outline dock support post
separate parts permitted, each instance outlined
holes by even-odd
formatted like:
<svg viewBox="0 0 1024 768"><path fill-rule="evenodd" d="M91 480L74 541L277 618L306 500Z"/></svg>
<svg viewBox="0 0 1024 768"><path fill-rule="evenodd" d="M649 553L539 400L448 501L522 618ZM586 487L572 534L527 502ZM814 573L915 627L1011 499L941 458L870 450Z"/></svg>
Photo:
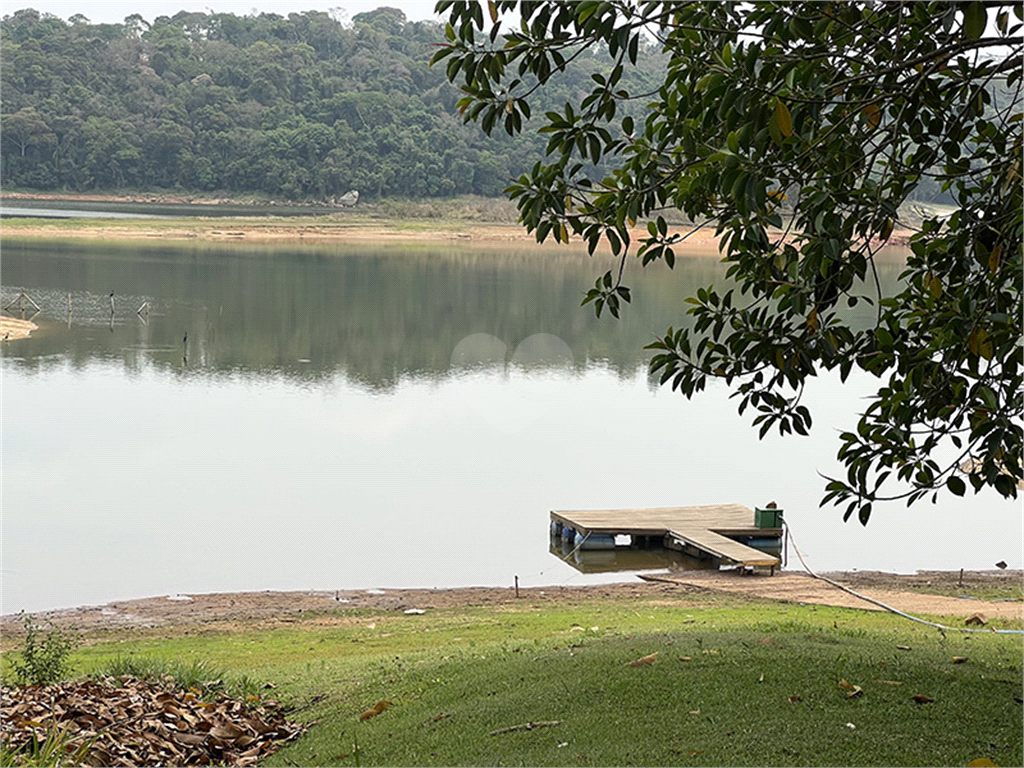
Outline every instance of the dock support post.
<svg viewBox="0 0 1024 768"><path fill-rule="evenodd" d="M514 579L515 587L515 591L516 597L518 600L520 596L519 594L519 590L518 575L515 575Z"/></svg>

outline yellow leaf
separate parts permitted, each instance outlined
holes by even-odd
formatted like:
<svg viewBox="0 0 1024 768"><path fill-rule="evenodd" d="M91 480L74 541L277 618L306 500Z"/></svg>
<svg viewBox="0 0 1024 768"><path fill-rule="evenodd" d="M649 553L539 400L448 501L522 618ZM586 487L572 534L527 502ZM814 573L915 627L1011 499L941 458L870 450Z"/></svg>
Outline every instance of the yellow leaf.
<svg viewBox="0 0 1024 768"><path fill-rule="evenodd" d="M569 243L569 238L566 226L562 224L559 229L560 241L564 243Z"/></svg>
<svg viewBox="0 0 1024 768"><path fill-rule="evenodd" d="M990 253L988 261L989 270L993 275L998 271L1001 249L1001 244L997 244Z"/></svg>
<svg viewBox="0 0 1024 768"><path fill-rule="evenodd" d="M818 317L816 308L812 308L812 309L807 318L807 326L811 331L815 332L819 329Z"/></svg>
<svg viewBox="0 0 1024 768"><path fill-rule="evenodd" d="M512 114L514 109L514 99L508 99L505 106L505 110L508 114Z"/></svg>
<svg viewBox="0 0 1024 768"><path fill-rule="evenodd" d="M640 658L629 663L629 667L639 667L645 665L652 665L660 653L656 652L647 656Z"/></svg>
<svg viewBox="0 0 1024 768"><path fill-rule="evenodd" d="M838 686L845 690L852 690L855 686L844 678L839 681Z"/></svg>
<svg viewBox="0 0 1024 768"><path fill-rule="evenodd" d="M391 706L392 702L388 700L380 700L371 708L363 712L359 718L361 722L372 718L380 714Z"/></svg>
<svg viewBox="0 0 1024 768"><path fill-rule="evenodd" d="M498 13L495 2L492 0L488 0L488 8L490 16L492 23L497 23L498 19Z"/></svg>
<svg viewBox="0 0 1024 768"><path fill-rule="evenodd" d="M855 685L852 690L846 693L846 698L853 698L858 696L862 694L863 692L861 687Z"/></svg>
<svg viewBox="0 0 1024 768"><path fill-rule="evenodd" d="M982 328L978 328L969 335L968 342L969 350L975 355L983 357L985 359L991 359L993 355L993 348L991 342L987 341L988 336L987 331Z"/></svg>
<svg viewBox="0 0 1024 768"><path fill-rule="evenodd" d="M968 657L954 656L952 659L952 663L956 664L960 664L968 662Z"/></svg>
<svg viewBox="0 0 1024 768"><path fill-rule="evenodd" d="M766 193L769 197L776 201L783 201L787 199L786 195L780 190L770 190Z"/></svg>
<svg viewBox="0 0 1024 768"><path fill-rule="evenodd" d="M987 758L978 758L968 763L968 768L998 768L998 764Z"/></svg>
<svg viewBox="0 0 1024 768"><path fill-rule="evenodd" d="M937 299L941 297L943 293L943 288L941 280L937 277L932 276L928 283L929 290L933 297Z"/></svg>
<svg viewBox="0 0 1024 768"><path fill-rule="evenodd" d="M898 686L903 684L902 681L884 680L880 679L876 679L872 681L877 684L882 684L894 686Z"/></svg>
<svg viewBox="0 0 1024 768"><path fill-rule="evenodd" d="M892 220L888 219L884 223L880 232L880 238L883 240L888 240L892 233L894 224Z"/></svg>
<svg viewBox="0 0 1024 768"><path fill-rule="evenodd" d="M792 135L792 120L790 112L783 102L778 101L774 110L773 119L774 123L780 134L784 137L788 137Z"/></svg>
<svg viewBox="0 0 1024 768"><path fill-rule="evenodd" d="M882 115L881 110L877 104L873 103L864 107L861 113L865 118L868 128L873 130L879 125Z"/></svg>

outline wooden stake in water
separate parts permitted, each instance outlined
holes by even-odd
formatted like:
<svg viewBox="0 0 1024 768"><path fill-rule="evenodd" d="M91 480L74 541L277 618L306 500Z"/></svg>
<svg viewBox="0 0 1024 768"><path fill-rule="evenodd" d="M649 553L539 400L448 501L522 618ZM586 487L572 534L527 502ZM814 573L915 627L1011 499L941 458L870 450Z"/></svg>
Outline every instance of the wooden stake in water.
<svg viewBox="0 0 1024 768"><path fill-rule="evenodd" d="M110 308L111 316L113 316L115 312L114 295L114 291L111 290L109 299L110 303Z"/></svg>
<svg viewBox="0 0 1024 768"><path fill-rule="evenodd" d="M72 299L70 291L67 295L67 313L70 315L72 311Z"/></svg>

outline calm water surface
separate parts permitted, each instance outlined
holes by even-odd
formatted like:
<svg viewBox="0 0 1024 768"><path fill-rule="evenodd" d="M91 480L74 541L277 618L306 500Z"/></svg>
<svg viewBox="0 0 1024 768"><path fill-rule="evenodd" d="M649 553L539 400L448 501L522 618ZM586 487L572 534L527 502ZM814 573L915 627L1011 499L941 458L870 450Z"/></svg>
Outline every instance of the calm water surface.
<svg viewBox="0 0 1024 768"><path fill-rule="evenodd" d="M3 243L1 296L5 305L23 289L42 307L33 338L3 345L2 611L37 610L160 594L218 591L507 585L577 584L630 578L601 568L664 566L625 558L580 572L548 551L547 514L552 509L779 502L810 565L817 569L989 568L1000 559L1021 567L1020 506L986 495L905 510L901 505L877 508L869 528L843 523L837 509L818 509L823 473L835 472L836 429L849 427L874 380L855 376L845 388L823 379L808 392L816 427L808 438L770 436L760 443L722 386L692 402L648 383L644 344L670 324L680 325L684 296L723 277L714 259L700 258L630 276L635 298L622 321L594 318L578 301L605 263L553 253L420 249L154 248ZM883 277L895 281L896 261Z"/></svg>

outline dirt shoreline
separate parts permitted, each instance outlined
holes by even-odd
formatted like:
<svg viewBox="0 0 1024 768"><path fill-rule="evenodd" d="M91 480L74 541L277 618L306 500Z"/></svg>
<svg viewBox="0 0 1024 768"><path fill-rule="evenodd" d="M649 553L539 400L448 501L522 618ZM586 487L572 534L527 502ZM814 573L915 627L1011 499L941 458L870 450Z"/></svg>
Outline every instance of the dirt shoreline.
<svg viewBox="0 0 1024 768"><path fill-rule="evenodd" d="M518 247L551 248L586 253L586 242L574 236L566 246L550 238L542 244L518 222L488 221L486 213L480 218L461 218L457 215L437 218L380 214L369 208L340 212L329 212L316 205L308 205L309 216L290 217L280 216L184 217L164 220L150 219L6 219L4 237L19 239L178 241L229 243L250 243L299 242L329 244L446 243L480 246L514 244ZM217 204L250 205L250 201L206 199L169 195L106 196L100 195L33 194L7 195L9 201L27 200L40 201L175 204L207 204L212 210ZM684 250L687 256L721 256L718 247L719 238L710 227L689 234ZM887 246L906 246L914 232L908 229L894 230ZM640 224L631 231L634 242L647 235L646 226ZM670 226L670 233L686 234L690 227Z"/></svg>
<svg viewBox="0 0 1024 768"><path fill-rule="evenodd" d="M490 607L498 610L519 606L540 606L546 603L583 604L604 599L649 598L685 603L690 595L710 592L789 602L882 610L801 572L741 576L734 572L691 571L660 574L659 580L588 586L557 586L520 588L518 599L512 587L482 587L443 589L406 589L225 593L162 596L112 602L108 604L34 613L36 620L74 626L88 634L124 630L151 630L163 632L226 631L241 626L294 624L309 614L342 623L359 619L351 613L368 610L400 613L412 609L427 611L463 607ZM957 582L958 572L924 572L911 576L872 572L830 574L856 590L906 612L965 617L978 612L989 618L1024 619L1024 603L1018 600L989 601L920 593L908 590L933 584L946 587ZM1022 571L982 571L964 574L965 590L1021 584ZM0 633L9 638L20 636L22 629L18 614L0 616Z"/></svg>

